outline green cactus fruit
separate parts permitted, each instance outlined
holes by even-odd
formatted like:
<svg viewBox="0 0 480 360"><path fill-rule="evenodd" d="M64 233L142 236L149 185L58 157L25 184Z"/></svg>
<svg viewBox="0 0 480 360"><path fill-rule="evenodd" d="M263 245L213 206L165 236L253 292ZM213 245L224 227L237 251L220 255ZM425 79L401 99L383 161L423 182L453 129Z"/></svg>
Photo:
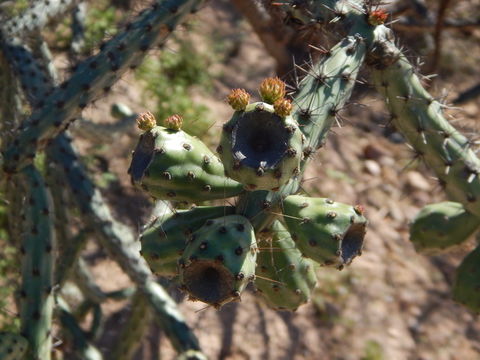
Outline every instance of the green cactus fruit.
<svg viewBox="0 0 480 360"><path fill-rule="evenodd" d="M312 261L302 256L301 252L298 250L287 229L278 220L273 223L271 230L271 242L261 241L258 246L262 248L257 257L257 275L255 281L255 286L269 305L276 310L289 310L294 311L301 305L306 303L309 299L311 291L316 286L316 278L313 263Z"/></svg>
<svg viewBox="0 0 480 360"><path fill-rule="evenodd" d="M237 195L242 192L242 185L224 176L224 169L220 161L208 148L204 143L180 130L177 131L157 126L141 135L139 142L134 152L129 171L132 183L142 188L155 198L160 199L167 199L192 202L226 198Z"/></svg>
<svg viewBox="0 0 480 360"><path fill-rule="evenodd" d="M223 127L221 142L217 150L224 164L226 175L242 183L249 190L271 190L276 191L293 177L299 175L302 156L302 150L303 136L296 123L291 116L282 117L276 113L272 105L258 101L247 106L244 111L237 111Z"/></svg>
<svg viewBox="0 0 480 360"><path fill-rule="evenodd" d="M467 255L456 271L456 276L453 287L453 299L476 313L480 313L480 245L473 251Z"/></svg>
<svg viewBox="0 0 480 360"><path fill-rule="evenodd" d="M6 332L0 332L0 359L5 360L18 360L22 359L28 347L28 343L25 338L17 334Z"/></svg>
<svg viewBox="0 0 480 360"><path fill-rule="evenodd" d="M336 267L342 269L344 265L348 265L356 256L361 254L366 229L367 221L363 214L363 207L359 205L355 206L339 203L329 199L321 198L309 198L296 195L286 197L283 203L284 207L284 217L292 238L303 255L323 265Z"/></svg>
<svg viewBox="0 0 480 360"><path fill-rule="evenodd" d="M416 216L410 228L410 239L413 243L417 251L433 254L460 244L469 238L480 226L480 221L477 217L466 211L462 204L454 202L440 202L442 203L431 204L424 207Z"/></svg>
<svg viewBox="0 0 480 360"><path fill-rule="evenodd" d="M179 262L181 287L190 295L190 300L199 300L218 308L224 304L233 301L240 300L240 294L247 284L254 279L257 247L253 228L247 218L237 215L231 215L209 220L200 229L194 232Z"/></svg>
<svg viewBox="0 0 480 360"><path fill-rule="evenodd" d="M234 207L230 206L205 206L203 207L196 207L189 210L180 210L165 216L159 217L150 223L140 236L141 246L141 252L147 261L151 269L155 274L163 276L173 276L177 274L177 262L181 255L186 245L186 240L208 220L214 218L234 213Z"/></svg>

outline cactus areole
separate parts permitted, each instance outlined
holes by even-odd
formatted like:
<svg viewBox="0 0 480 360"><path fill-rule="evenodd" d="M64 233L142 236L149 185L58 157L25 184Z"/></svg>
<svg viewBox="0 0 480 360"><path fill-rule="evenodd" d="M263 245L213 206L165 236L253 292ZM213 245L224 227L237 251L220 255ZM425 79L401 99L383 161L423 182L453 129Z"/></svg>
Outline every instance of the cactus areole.
<svg viewBox="0 0 480 360"><path fill-rule="evenodd" d="M247 106L245 111L237 111L224 126L220 145L217 149L225 167L226 175L242 183L249 190L276 190L299 172L302 149L302 135L295 121L289 116L281 116L276 113L273 106L262 102L257 102Z"/></svg>

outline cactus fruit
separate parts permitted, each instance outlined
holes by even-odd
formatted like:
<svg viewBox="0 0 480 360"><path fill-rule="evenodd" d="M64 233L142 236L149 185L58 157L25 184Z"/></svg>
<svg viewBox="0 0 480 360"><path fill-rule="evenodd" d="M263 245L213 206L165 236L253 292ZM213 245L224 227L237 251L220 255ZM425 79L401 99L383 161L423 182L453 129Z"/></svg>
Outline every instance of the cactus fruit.
<svg viewBox="0 0 480 360"><path fill-rule="evenodd" d="M242 185L224 176L224 169L220 161L208 148L202 141L187 134L181 130L177 131L158 126L142 134L133 155L129 173L134 184L140 186L152 196L158 199L168 199L193 202L224 198L237 195L242 192Z"/></svg>
<svg viewBox="0 0 480 360"><path fill-rule="evenodd" d="M28 347L28 343L26 339L20 335L6 332L0 332L0 359L5 360L18 360L22 359Z"/></svg>
<svg viewBox="0 0 480 360"><path fill-rule="evenodd" d="M431 204L424 207L416 216L410 228L410 239L413 243L417 251L421 251L427 253L436 253L462 243L470 237L480 226L479 218L466 211L462 204L454 202L440 202L442 203Z"/></svg>
<svg viewBox="0 0 480 360"><path fill-rule="evenodd" d="M140 237L141 245L141 253L147 261L151 269L155 274L165 276L172 276L177 274L177 261L181 255L186 245L186 240L208 220L226 215L234 214L234 207L228 206L205 206L203 207L198 207L188 210L181 210L166 216L158 218L149 224Z"/></svg>
<svg viewBox="0 0 480 360"><path fill-rule="evenodd" d="M257 256L257 276L255 280L255 285L257 289L262 295L270 306L278 310L289 310L294 311L301 305L306 303L309 299L311 291L316 286L316 277L312 261L302 256L295 244L286 228L278 220L274 222L270 231L272 236L271 241L265 244L265 241L259 241L259 245L262 249Z"/></svg>
<svg viewBox="0 0 480 360"><path fill-rule="evenodd" d="M348 265L356 256L361 254L366 229L367 221L363 215L363 207L359 205L355 206L347 205L323 198L309 198L296 195L286 197L283 203L284 209L285 221L294 241L303 255L323 265L332 266L342 269L344 265Z"/></svg>
<svg viewBox="0 0 480 360"><path fill-rule="evenodd" d="M228 122L224 125L220 145L217 149L225 167L226 175L244 184L248 190L271 190L276 191L293 177L299 174L302 155L302 147L303 137L296 123L291 116L282 116L276 113L273 106L262 102L257 102L247 106L244 111L237 111Z"/></svg>
<svg viewBox="0 0 480 360"><path fill-rule="evenodd" d="M476 313L480 313L480 245L468 255L467 255L458 268L456 272L456 275L453 287L453 299Z"/></svg>
<svg viewBox="0 0 480 360"><path fill-rule="evenodd" d="M257 246L253 228L247 218L237 215L230 215L215 219L208 220L200 229L194 232L179 262L181 283L184 290L189 293L190 299L203 301L217 308L231 301L240 300L240 294L248 283L255 278L255 265L257 254Z"/></svg>

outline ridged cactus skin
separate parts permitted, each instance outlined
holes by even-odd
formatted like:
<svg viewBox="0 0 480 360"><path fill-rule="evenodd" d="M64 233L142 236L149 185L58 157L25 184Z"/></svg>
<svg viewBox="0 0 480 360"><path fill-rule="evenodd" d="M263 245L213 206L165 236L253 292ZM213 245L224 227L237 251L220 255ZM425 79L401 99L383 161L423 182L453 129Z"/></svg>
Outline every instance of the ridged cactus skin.
<svg viewBox="0 0 480 360"><path fill-rule="evenodd" d="M296 123L291 116L279 116L272 105L261 102L248 104L244 111L236 111L230 120L224 124L220 144L217 151L225 167L225 174L245 185L247 190L270 190L277 191L292 178L300 174L300 163L302 155L303 136Z"/></svg>
<svg viewBox="0 0 480 360"><path fill-rule="evenodd" d="M216 218L226 215L230 215L234 213L234 207L228 206L205 206L201 207L196 207L189 210L179 210L166 216L161 216L150 223L140 236L141 246L141 253L147 261L151 269L156 275L167 276L173 276L177 274L177 262L182 254L187 242L191 235L201 227L207 220Z"/></svg>
<svg viewBox="0 0 480 360"><path fill-rule="evenodd" d="M132 182L150 194L153 198L186 201L191 202L220 199L237 195L243 191L242 185L224 176L224 169L222 163L202 141L189 135L181 130L177 131L158 126L142 134L134 152L129 171Z"/></svg>
<svg viewBox="0 0 480 360"><path fill-rule="evenodd" d="M323 265L341 268L351 262L356 256L361 254L366 229L367 221L363 215L363 207L348 205L324 198L311 198L295 195L286 198L283 203L284 211L284 218L292 237L302 254Z"/></svg>
<svg viewBox="0 0 480 360"><path fill-rule="evenodd" d="M240 300L240 294L248 283L254 279L256 258L258 250L253 228L247 218L237 215L230 215L214 219L208 220L200 229L194 232L179 262L180 272L180 281L184 290L189 293L192 300L200 300L217 308L226 303L233 301Z"/></svg>
<svg viewBox="0 0 480 360"><path fill-rule="evenodd" d="M462 262L456 271L456 275L453 287L453 299L476 313L480 313L480 246L479 246L469 254L466 257Z"/></svg>
<svg viewBox="0 0 480 360"><path fill-rule="evenodd" d="M288 231L282 223L277 220L272 225L270 231L271 239L259 241L259 246L262 249L257 256L257 276L255 280L255 286L262 296L271 307L277 310L286 310L295 311L300 305L304 304L309 300L311 292L316 284L316 278L313 262L303 256L297 248Z"/></svg>
<svg viewBox="0 0 480 360"><path fill-rule="evenodd" d="M41 175L34 166L30 165L23 169L21 174L27 190L26 198L24 232L21 248L22 258L22 283L20 291L21 307L20 311L21 325L21 334L29 341L29 353L27 359L38 359L47 360L51 359L52 331L52 319L54 303L53 289L55 284L53 275L55 260L55 238L52 200Z"/></svg>
<svg viewBox="0 0 480 360"><path fill-rule="evenodd" d="M454 202L442 202L425 206L417 215L412 222L410 229L410 239L413 243L417 251L433 254L443 251L460 244L468 239L480 226L480 222L479 218L466 211L462 204Z"/></svg>
<svg viewBox="0 0 480 360"><path fill-rule="evenodd" d="M21 360L26 352L28 348L28 343L26 339L20 335L12 333L4 332L0 332L0 359L5 360Z"/></svg>

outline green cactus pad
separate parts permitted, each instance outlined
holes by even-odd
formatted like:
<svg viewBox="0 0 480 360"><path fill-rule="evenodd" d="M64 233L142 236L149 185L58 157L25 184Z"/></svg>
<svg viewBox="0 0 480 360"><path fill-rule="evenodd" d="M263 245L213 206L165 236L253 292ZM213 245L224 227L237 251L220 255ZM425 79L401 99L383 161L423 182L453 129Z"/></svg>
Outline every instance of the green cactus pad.
<svg viewBox="0 0 480 360"><path fill-rule="evenodd" d="M460 244L469 238L480 226L480 221L477 217L466 211L462 204L454 202L440 202L442 203L431 204L424 207L415 218L410 228L410 239L413 243L417 251L421 251L427 253L436 253Z"/></svg>
<svg viewBox="0 0 480 360"><path fill-rule="evenodd" d="M224 164L226 175L242 183L249 190L271 190L276 191L293 177L298 176L300 169L300 162L302 158L302 142L303 136L292 116L282 117L276 114L273 106L262 102L257 102L247 106L245 111L237 111L228 122L224 125L220 145L217 150Z"/></svg>
<svg viewBox="0 0 480 360"><path fill-rule="evenodd" d="M180 210L166 216L160 217L151 222L143 232L140 237L141 245L141 252L147 261L151 269L155 274L163 276L173 276L177 274L177 261L180 257L186 244L186 240L208 220L214 218L234 213L234 207L228 206L206 206L202 207L198 207L188 210Z"/></svg>
<svg viewBox="0 0 480 360"><path fill-rule="evenodd" d="M366 230L367 221L363 215L363 208L359 206L353 206L336 202L332 200L323 198L311 198L295 195L286 197L283 204L286 224L298 248L304 256L308 257L323 265L334 266L340 269L349 264L356 256L360 255Z"/></svg>
<svg viewBox="0 0 480 360"><path fill-rule="evenodd" d="M220 161L208 148L203 142L181 131L171 130L158 126L142 135L134 152L129 172L133 184L139 186L155 198L194 202L225 198L237 195L242 192L242 185L224 176L224 168Z"/></svg>
<svg viewBox="0 0 480 360"><path fill-rule="evenodd" d="M208 220L202 227L193 234L179 262L181 284L183 289L190 294L190 299L203 301L217 308L226 303L240 299L240 294L247 284L254 279L255 269L255 263L257 255L257 247L253 228L246 218L238 215L230 215L214 219Z"/></svg>
<svg viewBox="0 0 480 360"><path fill-rule="evenodd" d="M312 261L302 256L301 252L298 250L287 229L278 221L278 220L273 223L271 230L272 234L271 242L263 241L259 243L261 250L257 257L257 276L255 280L255 286L269 305L273 308L279 310L289 310L294 311L301 305L306 303L309 299L311 291L315 286L316 282L316 278L313 263Z"/></svg>
<svg viewBox="0 0 480 360"><path fill-rule="evenodd" d="M480 313L480 246L469 254L468 254L456 271L456 276L453 287L453 299L476 313Z"/></svg>
<svg viewBox="0 0 480 360"><path fill-rule="evenodd" d="M26 339L20 335L12 333L4 332L0 332L0 359L5 360L18 360L22 359L28 347L28 343Z"/></svg>

